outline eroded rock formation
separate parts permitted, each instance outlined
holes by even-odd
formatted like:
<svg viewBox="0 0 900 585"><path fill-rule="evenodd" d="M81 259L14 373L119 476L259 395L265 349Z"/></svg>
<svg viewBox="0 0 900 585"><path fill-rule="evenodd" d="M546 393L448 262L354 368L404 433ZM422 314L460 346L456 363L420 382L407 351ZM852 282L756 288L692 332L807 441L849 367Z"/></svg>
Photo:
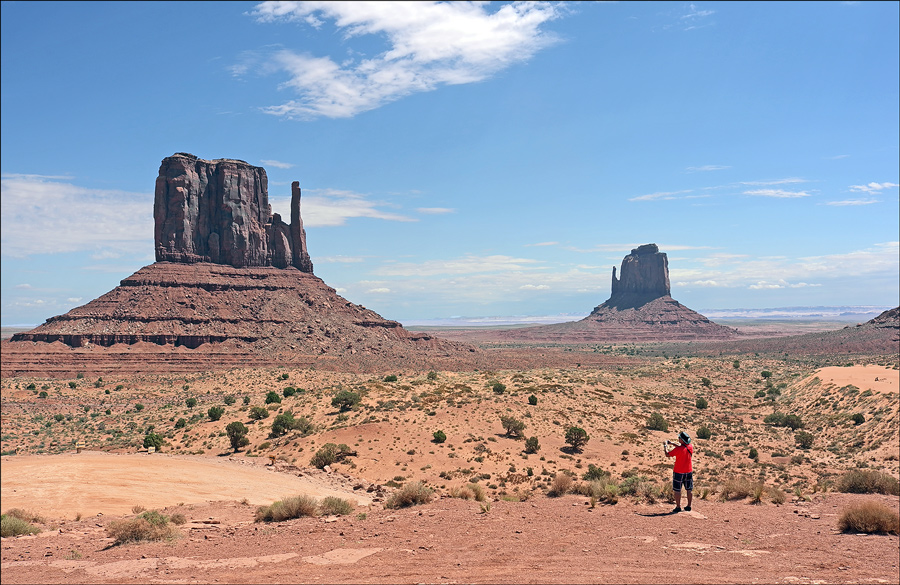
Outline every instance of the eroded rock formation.
<svg viewBox="0 0 900 585"><path fill-rule="evenodd" d="M621 278L616 278L616 268L613 267L611 296L632 295L643 297L657 298L670 295L670 287L667 254L659 252L657 244L646 244L631 250L631 253L624 258L621 265Z"/></svg>
<svg viewBox="0 0 900 585"><path fill-rule="evenodd" d="M156 260L183 263L206 262L229 265L237 268L255 266L293 267L312 274L313 268L307 249L305 232L300 215L301 192L297 181L292 184L291 223L287 225L278 214L272 214L268 199L266 170L235 159L204 160L188 153L178 153L162 160L156 182L154 207Z"/></svg>

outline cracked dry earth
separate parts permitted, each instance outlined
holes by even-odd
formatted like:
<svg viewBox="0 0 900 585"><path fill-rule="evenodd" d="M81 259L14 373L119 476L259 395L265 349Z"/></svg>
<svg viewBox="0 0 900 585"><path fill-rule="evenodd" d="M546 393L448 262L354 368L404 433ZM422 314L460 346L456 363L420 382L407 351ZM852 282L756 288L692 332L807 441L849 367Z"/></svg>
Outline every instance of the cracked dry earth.
<svg viewBox="0 0 900 585"><path fill-rule="evenodd" d="M586 498L572 494L557 498L539 496L524 502L493 501L489 504L444 497L422 506L390 511L374 504L347 516L306 518L271 524L253 523L254 506L231 501L169 507L165 513L183 512L188 520L174 541L111 546L104 529L113 516L94 516L78 521L66 521L36 536L2 539L2 583L497 583L659 583L664 582L711 583L896 583L900 577L897 536L844 534L837 530L837 519L844 506L866 499L877 499L897 510L898 497L828 493L781 506L695 500L694 512L671 515L669 504L649 505L620 501L617 505L590 507Z"/></svg>

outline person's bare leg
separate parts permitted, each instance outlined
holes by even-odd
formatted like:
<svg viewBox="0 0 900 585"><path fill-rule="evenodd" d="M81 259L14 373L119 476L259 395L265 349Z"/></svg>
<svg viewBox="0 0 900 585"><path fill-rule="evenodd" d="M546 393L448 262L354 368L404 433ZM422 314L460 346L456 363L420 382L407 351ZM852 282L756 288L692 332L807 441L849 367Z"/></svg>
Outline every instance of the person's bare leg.
<svg viewBox="0 0 900 585"><path fill-rule="evenodd" d="M692 504L692 490L687 490L687 508L691 508Z"/></svg>
<svg viewBox="0 0 900 585"><path fill-rule="evenodd" d="M676 502L676 506L679 510L681 508L681 504L682 494L681 490L674 491L674 493Z"/></svg>

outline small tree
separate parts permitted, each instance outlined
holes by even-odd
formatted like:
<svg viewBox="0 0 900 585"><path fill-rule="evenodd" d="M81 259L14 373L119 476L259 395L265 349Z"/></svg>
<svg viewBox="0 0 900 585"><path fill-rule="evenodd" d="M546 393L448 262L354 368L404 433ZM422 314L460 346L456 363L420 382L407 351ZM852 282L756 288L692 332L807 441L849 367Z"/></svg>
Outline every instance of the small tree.
<svg viewBox="0 0 900 585"><path fill-rule="evenodd" d="M285 398L290 397L296 394L296 390L293 386L288 386L284 388L282 393Z"/></svg>
<svg viewBox="0 0 900 585"><path fill-rule="evenodd" d="M740 361L738 360L734 360L732 365L734 369L740 369Z"/></svg>
<svg viewBox="0 0 900 585"><path fill-rule="evenodd" d="M519 437L526 426L524 422L509 415L501 415L500 420L502 425L505 430L506 436L511 437Z"/></svg>
<svg viewBox="0 0 900 585"><path fill-rule="evenodd" d="M570 445L573 450L577 452L581 450L583 446L587 444L589 437L585 430L575 426L571 426L566 430L565 437L565 442Z"/></svg>
<svg viewBox="0 0 900 585"><path fill-rule="evenodd" d="M696 434L698 439L706 440L711 438L711 430L705 426L698 429Z"/></svg>
<svg viewBox="0 0 900 585"><path fill-rule="evenodd" d="M176 429L180 429L185 427L187 423L186 419L183 418L179 418L174 425Z"/></svg>
<svg viewBox="0 0 900 585"><path fill-rule="evenodd" d="M250 396L244 396L242 400L244 405L249 405L249 404L251 400Z"/></svg>
<svg viewBox="0 0 900 585"><path fill-rule="evenodd" d="M255 420L261 420L267 418L269 415L269 411L263 407L255 406L250 409L248 414L250 419Z"/></svg>
<svg viewBox="0 0 900 585"><path fill-rule="evenodd" d="M192 397L185 399L185 404L189 409L193 409L197 404L197 399L193 397Z"/></svg>
<svg viewBox="0 0 900 585"><path fill-rule="evenodd" d="M281 375L281 379L284 380L288 379L289 378L289 374L287 373L282 373Z"/></svg>
<svg viewBox="0 0 900 585"><path fill-rule="evenodd" d="M238 421L234 421L226 426L226 433L229 439L231 446L236 453L240 448L249 444L249 440L247 436L249 430L244 424Z"/></svg>
<svg viewBox="0 0 900 585"><path fill-rule="evenodd" d="M803 430L799 430L794 434L795 441L798 447L802 449L807 449L811 448L814 440L813 434Z"/></svg>
<svg viewBox="0 0 900 585"><path fill-rule="evenodd" d="M610 477L611 473L593 464L588 464L588 470L581 477L586 481L594 481L603 480Z"/></svg>
<svg viewBox="0 0 900 585"><path fill-rule="evenodd" d="M748 454L748 457L753 460L757 460L758 461L759 456L757 448L751 447Z"/></svg>
<svg viewBox="0 0 900 585"><path fill-rule="evenodd" d="M701 383L704 387L709 388L711 387L712 383L710 379L706 377L702 377L701 379Z"/></svg>
<svg viewBox="0 0 900 585"><path fill-rule="evenodd" d="M211 421L217 421L221 418L225 411L224 407L215 406L211 406L207 412L208 416Z"/></svg>
<svg viewBox="0 0 900 585"><path fill-rule="evenodd" d="M856 413L852 415L851 419L854 423L855 425L859 425L865 422L865 418L863 414L860 413Z"/></svg>
<svg viewBox="0 0 900 585"><path fill-rule="evenodd" d="M764 378L769 379L767 378L771 378L773 374L772 372L767 370L763 370L760 375Z"/></svg>
<svg viewBox="0 0 900 585"><path fill-rule="evenodd" d="M340 390L332 399L331 406L339 408L341 412L350 410L361 401L361 395L355 392L346 390Z"/></svg>
<svg viewBox="0 0 900 585"><path fill-rule="evenodd" d="M277 392L273 391L269 391L266 396L265 400L265 404L281 403L281 396Z"/></svg>
<svg viewBox="0 0 900 585"><path fill-rule="evenodd" d="M231 395L229 395L224 397L224 403L229 406L235 404L236 400L235 396Z"/></svg>
<svg viewBox="0 0 900 585"><path fill-rule="evenodd" d="M708 406L708 401L703 397L698 397L695 403L696 408L699 409L706 409Z"/></svg>
<svg viewBox="0 0 900 585"><path fill-rule="evenodd" d="M659 412L655 412L648 418L647 427L652 430L664 431L668 431L668 423L664 418Z"/></svg>
<svg viewBox="0 0 900 585"><path fill-rule="evenodd" d="M135 404L135 410L138 412L142 411L145 407L145 405L140 403L136 403L138 404Z"/></svg>
<svg viewBox="0 0 900 585"><path fill-rule="evenodd" d="M502 383L498 381L495 381L491 383L491 387L493 391L497 394L502 394L506 391L506 386Z"/></svg>
<svg viewBox="0 0 900 585"><path fill-rule="evenodd" d="M535 435L526 439L525 444L525 453L530 454L536 453L540 450L540 446L538 438Z"/></svg>
<svg viewBox="0 0 900 585"><path fill-rule="evenodd" d="M161 435L151 432L146 435L144 439L143 444L145 448L153 447L156 451L160 451L164 443L164 439Z"/></svg>
<svg viewBox="0 0 900 585"><path fill-rule="evenodd" d="M433 433L433 441L438 444L443 443L446 441L446 435L443 430L438 430Z"/></svg>
<svg viewBox="0 0 900 585"><path fill-rule="evenodd" d="M429 371L426 377L429 381L432 381L437 380L438 376L437 372L433 371Z"/></svg>
<svg viewBox="0 0 900 585"><path fill-rule="evenodd" d="M533 406L537 404L538 400L536 396L532 394L528 398L528 400L529 404Z"/></svg>
<svg viewBox="0 0 900 585"><path fill-rule="evenodd" d="M384 381L387 382L396 382L399 378L395 375L391 374L384 377Z"/></svg>

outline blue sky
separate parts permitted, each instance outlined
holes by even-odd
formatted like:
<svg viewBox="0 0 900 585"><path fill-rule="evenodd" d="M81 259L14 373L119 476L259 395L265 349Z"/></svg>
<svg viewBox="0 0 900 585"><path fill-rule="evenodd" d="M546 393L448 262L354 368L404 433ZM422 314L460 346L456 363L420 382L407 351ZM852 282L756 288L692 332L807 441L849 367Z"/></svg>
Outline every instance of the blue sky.
<svg viewBox="0 0 900 585"><path fill-rule="evenodd" d="M486 3L2 2L2 325L36 324L99 296L153 260L152 193L161 159L180 151L206 158L238 158L267 168L272 208L287 216L291 180L301 181L302 212L316 274L346 298L401 322L460 316L585 314L609 297L611 269L636 245L656 242L669 258L673 297L694 309L856 305L897 306L900 276L898 13L898 2Z"/></svg>

